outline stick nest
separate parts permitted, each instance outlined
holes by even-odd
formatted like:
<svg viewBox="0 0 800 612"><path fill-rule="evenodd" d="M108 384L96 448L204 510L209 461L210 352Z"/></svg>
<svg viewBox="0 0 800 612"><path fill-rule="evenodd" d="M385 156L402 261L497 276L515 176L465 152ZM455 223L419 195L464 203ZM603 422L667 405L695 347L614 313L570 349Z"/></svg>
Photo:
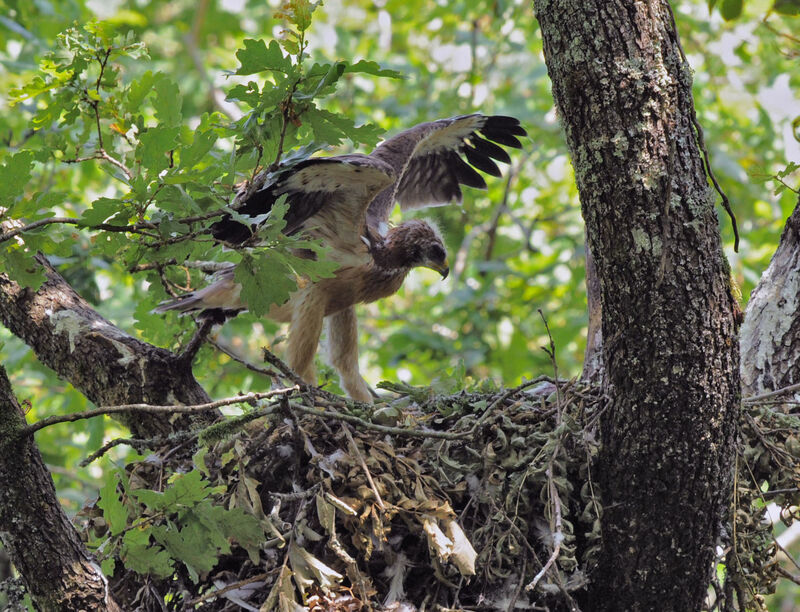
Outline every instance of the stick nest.
<svg viewBox="0 0 800 612"><path fill-rule="evenodd" d="M306 610L317 611L398 610L576 610L599 554L602 506L592 471L599 446L597 430L607 399L596 389L575 381L557 381L543 377L512 389L472 389L456 392L389 384L395 398L368 408L299 384L243 413L191 436L181 435L141 461L130 463L102 493L96 506L85 511L87 539L110 578L115 597L133 610ZM796 519L800 498L800 418L789 405L750 403L745 401L731 504L706 610L766 610L763 594L773 592L779 578L797 579L777 561L784 555L764 517L769 504L775 504L787 525Z"/></svg>
<svg viewBox="0 0 800 612"><path fill-rule="evenodd" d="M253 409L271 414L246 423L246 417L200 439L212 442L189 458L177 443L125 468L115 491L103 493L97 507L87 511L87 534L110 576L117 600L147 610L286 610L453 609L497 610L542 605L552 609L574 606L573 594L584 586L599 545L600 504L590 470L597 451L596 424L605 401L597 391L579 383L542 378L513 389L474 390L441 395L427 388L388 385L397 398L372 408L341 402L333 411L331 399L299 391ZM126 508L127 519L114 525L108 514L116 505ZM174 504L161 503L150 492L168 497Z"/></svg>

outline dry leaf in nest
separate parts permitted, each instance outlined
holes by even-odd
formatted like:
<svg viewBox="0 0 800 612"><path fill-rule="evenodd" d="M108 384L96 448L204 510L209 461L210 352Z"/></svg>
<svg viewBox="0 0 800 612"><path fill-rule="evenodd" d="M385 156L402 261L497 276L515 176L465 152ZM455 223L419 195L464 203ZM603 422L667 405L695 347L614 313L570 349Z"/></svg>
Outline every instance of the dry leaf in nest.
<svg viewBox="0 0 800 612"><path fill-rule="evenodd" d="M308 598L307 607L308 612L358 612L364 609L364 604L347 589L342 590L337 593L326 593L319 589L315 589L315 592Z"/></svg>
<svg viewBox="0 0 800 612"><path fill-rule="evenodd" d="M448 518L443 521L447 534L440 528L435 517L429 515L422 518L423 529L427 537L429 547L441 563L451 562L463 576L470 576L475 574L475 562L478 555L461 528L454 519Z"/></svg>

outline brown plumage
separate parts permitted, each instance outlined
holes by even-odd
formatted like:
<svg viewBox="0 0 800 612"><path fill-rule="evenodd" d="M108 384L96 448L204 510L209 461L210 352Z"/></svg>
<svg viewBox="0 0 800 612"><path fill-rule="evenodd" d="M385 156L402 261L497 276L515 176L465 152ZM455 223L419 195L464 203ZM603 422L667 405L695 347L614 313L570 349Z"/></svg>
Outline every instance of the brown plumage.
<svg viewBox="0 0 800 612"><path fill-rule="evenodd" d="M289 323L288 364L310 384L316 381L313 362L325 318L328 322L329 355L333 366L339 371L343 387L352 398L371 403L372 395L358 368L357 326L354 304L371 302L396 293L411 269L420 266L432 268L446 277L449 271L444 243L436 228L425 220L410 220L389 229L387 222L396 201L403 210L462 201L461 184L486 189L486 182L473 167L499 177L501 172L493 160L509 163L511 158L497 143L516 148L521 146L516 136L525 136L525 130L511 117L472 114L420 124L385 141L369 155L352 154L326 158L312 158L270 174L263 173L237 196L237 212L254 217L267 213L282 194L287 195L286 234L303 233L329 246L328 256L340 265L335 275L297 289L284 304L273 306L268 315L275 320ZM157 313L168 310L234 313L247 308L240 298L240 286L234 282L233 267L219 272L215 281L207 287L158 306ZM228 243L241 244L257 240L257 225L247 226L227 216L210 227L215 238Z"/></svg>

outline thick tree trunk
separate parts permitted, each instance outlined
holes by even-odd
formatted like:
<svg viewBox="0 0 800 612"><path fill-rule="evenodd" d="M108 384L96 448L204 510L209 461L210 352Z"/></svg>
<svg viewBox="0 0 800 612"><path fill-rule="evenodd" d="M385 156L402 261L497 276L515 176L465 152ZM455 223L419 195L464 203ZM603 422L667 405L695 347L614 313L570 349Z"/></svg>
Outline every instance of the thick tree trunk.
<svg viewBox="0 0 800 612"><path fill-rule="evenodd" d="M48 279L35 293L0 274L0 321L32 348L41 362L51 368L99 406L145 403L160 405L205 403L211 400L193 377L190 363L181 360L173 353L137 340L104 319L84 300L42 259ZM171 416L131 412L123 414L119 419L135 436L148 438L191 427L196 424L210 422L214 414Z"/></svg>
<svg viewBox="0 0 800 612"><path fill-rule="evenodd" d="M15 434L26 425L24 415L13 393L4 369L0 366L0 538L10 554L14 564L27 584L30 595L39 609L47 611L82 610L120 610L110 596L108 584L99 567L90 557L74 528L59 505L52 480L32 437L15 438Z"/></svg>
<svg viewBox="0 0 800 612"><path fill-rule="evenodd" d="M601 420L602 449L597 467L603 498L603 546L585 603L590 610L698 610L705 597L722 514L729 493L739 395L738 344L728 269L722 253L717 220L694 131L690 73L680 51L668 4L662 0L535 0L547 65L572 157L589 238L601 285L603 354L607 392L613 402Z"/></svg>
<svg viewBox="0 0 800 612"><path fill-rule="evenodd" d="M742 391L745 397L780 389L800 382L800 309L800 200L787 222L778 247L769 265L749 299L741 332L741 363Z"/></svg>

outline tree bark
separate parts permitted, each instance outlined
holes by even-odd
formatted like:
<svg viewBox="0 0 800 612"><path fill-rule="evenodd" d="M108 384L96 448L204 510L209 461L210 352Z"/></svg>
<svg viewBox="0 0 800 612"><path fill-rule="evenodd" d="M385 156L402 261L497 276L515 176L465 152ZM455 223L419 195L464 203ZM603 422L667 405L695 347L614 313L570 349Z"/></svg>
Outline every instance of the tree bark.
<svg viewBox="0 0 800 612"><path fill-rule="evenodd" d="M0 365L0 537L27 586L30 594L38 608L45 611L82 610L120 610L109 593L107 580L90 556L56 498L55 487L32 437L17 438L15 434L25 426L24 414L13 393L4 369Z"/></svg>
<svg viewBox="0 0 800 612"><path fill-rule="evenodd" d="M39 360L69 382L98 406L144 403L160 405L183 404L189 405L209 402L210 398L194 378L189 363L170 352L135 339L112 324L93 310L45 260L40 258L48 279L36 292L24 288L4 275L0 275L0 321L33 349ZM151 438L212 421L215 414L170 416L150 413L123 413L118 419L137 437Z"/></svg>
<svg viewBox="0 0 800 612"><path fill-rule="evenodd" d="M585 382L595 385L602 385L604 376L604 368L602 352L602 315L601 286L593 256L589 247L587 238L585 245L585 256L588 322L587 333L587 341L581 378Z"/></svg>
<svg viewBox="0 0 800 612"><path fill-rule="evenodd" d="M721 249L718 222L694 131L690 72L681 52L669 5L664 0L535 0L544 42L545 58L573 162L591 249L596 263L601 289L603 354L606 390L612 402L601 419L602 448L597 465L603 500L603 547L584 604L590 610L698 610L704 602L722 515L729 494L739 395L737 330L728 268Z"/></svg>
<svg viewBox="0 0 800 612"><path fill-rule="evenodd" d="M769 265L749 299L741 332L741 363L742 392L745 397L783 388L800 382L800 201L787 221L779 245Z"/></svg>

